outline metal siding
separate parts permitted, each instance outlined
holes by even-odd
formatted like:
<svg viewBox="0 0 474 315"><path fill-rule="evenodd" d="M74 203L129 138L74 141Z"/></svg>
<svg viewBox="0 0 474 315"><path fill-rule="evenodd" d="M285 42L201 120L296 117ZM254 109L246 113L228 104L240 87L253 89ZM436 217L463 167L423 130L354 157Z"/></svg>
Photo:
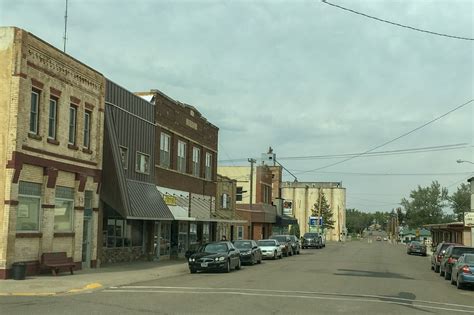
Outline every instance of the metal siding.
<svg viewBox="0 0 474 315"><path fill-rule="evenodd" d="M163 200L159 192L154 184L141 182L139 181L127 180L127 185L130 198L131 211L128 216L130 218L147 218L157 220L170 220L174 219L173 215Z"/></svg>

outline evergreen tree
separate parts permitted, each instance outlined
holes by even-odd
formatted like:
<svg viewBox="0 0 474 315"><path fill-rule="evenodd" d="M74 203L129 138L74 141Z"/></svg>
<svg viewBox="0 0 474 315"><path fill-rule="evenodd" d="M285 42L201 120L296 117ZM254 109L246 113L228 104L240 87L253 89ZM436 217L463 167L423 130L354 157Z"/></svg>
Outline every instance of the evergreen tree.
<svg viewBox="0 0 474 315"><path fill-rule="evenodd" d="M324 229L334 229L335 220L333 218L333 212L330 207L330 206L327 201L323 192L320 195L321 199L321 203L319 200L319 196L314 206L312 213L313 216L318 217L320 213L322 218L323 222L322 227ZM319 204L321 204L321 211L319 211Z"/></svg>

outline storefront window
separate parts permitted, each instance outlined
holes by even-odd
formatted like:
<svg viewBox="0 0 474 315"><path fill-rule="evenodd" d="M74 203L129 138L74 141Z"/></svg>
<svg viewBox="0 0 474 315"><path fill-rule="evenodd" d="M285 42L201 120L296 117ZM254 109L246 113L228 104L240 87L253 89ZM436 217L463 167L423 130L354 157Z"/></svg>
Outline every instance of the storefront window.
<svg viewBox="0 0 474 315"><path fill-rule="evenodd" d="M189 226L189 248L196 248L197 246L197 223L190 223Z"/></svg>
<svg viewBox="0 0 474 315"><path fill-rule="evenodd" d="M131 241L131 245L134 246L142 246L143 244L143 221L135 220L130 220L132 221L127 221L127 226L129 227L129 231L128 235L130 235Z"/></svg>
<svg viewBox="0 0 474 315"><path fill-rule="evenodd" d="M209 225L209 223L203 223L202 241L203 244L209 242L210 238Z"/></svg>
<svg viewBox="0 0 474 315"><path fill-rule="evenodd" d="M129 240L125 236L125 220L119 219L107 219L107 247L111 248L118 247L129 246Z"/></svg>
<svg viewBox="0 0 474 315"><path fill-rule="evenodd" d="M56 199L55 205L54 226L54 231L73 231L73 216L74 200Z"/></svg>
<svg viewBox="0 0 474 315"><path fill-rule="evenodd" d="M188 222L179 222L179 226L178 243L178 254L184 254L186 251L188 247Z"/></svg>
<svg viewBox="0 0 474 315"><path fill-rule="evenodd" d="M238 226L237 229L237 237L239 240L243 239L243 226Z"/></svg>
<svg viewBox="0 0 474 315"><path fill-rule="evenodd" d="M171 232L171 223L167 222L161 222L160 243L160 256L169 255L170 255Z"/></svg>
<svg viewBox="0 0 474 315"><path fill-rule="evenodd" d="M41 184L39 184L21 181L19 185L19 201L17 213L16 231L39 231L39 223L41 204Z"/></svg>

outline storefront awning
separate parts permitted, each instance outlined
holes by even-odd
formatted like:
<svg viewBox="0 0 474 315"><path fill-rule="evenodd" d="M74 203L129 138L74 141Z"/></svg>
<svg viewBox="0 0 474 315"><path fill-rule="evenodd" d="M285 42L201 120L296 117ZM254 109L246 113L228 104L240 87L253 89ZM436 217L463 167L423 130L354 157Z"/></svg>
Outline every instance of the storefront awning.
<svg viewBox="0 0 474 315"><path fill-rule="evenodd" d="M276 218L276 225L280 226L284 226L296 224L298 223L297 219L293 217L286 215L277 215Z"/></svg>
<svg viewBox="0 0 474 315"><path fill-rule="evenodd" d="M126 180L127 189L130 203L129 212L127 215L127 219L172 220L174 218L171 212L163 200L155 185L150 183L142 182L131 180Z"/></svg>

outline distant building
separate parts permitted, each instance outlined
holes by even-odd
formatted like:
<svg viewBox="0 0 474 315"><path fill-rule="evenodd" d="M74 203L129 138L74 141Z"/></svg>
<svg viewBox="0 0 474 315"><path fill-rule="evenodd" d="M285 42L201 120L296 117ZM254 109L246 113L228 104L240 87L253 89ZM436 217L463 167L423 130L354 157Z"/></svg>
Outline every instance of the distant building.
<svg viewBox="0 0 474 315"><path fill-rule="evenodd" d="M346 190L340 182L283 182L281 185L282 197L287 206L283 210L288 215L294 216L299 222L301 234L308 232L313 231L318 223L318 218L310 219L314 217L313 212L316 203L320 194L324 194L327 201L333 214L334 225L334 229L330 229L326 231L326 236L327 240L337 241L344 237L346 233Z"/></svg>
<svg viewBox="0 0 474 315"><path fill-rule="evenodd" d="M0 27L0 162L4 167L0 167L0 279L8 278L13 262L26 262L28 274L39 273L42 253L63 252L76 264L76 269L95 267L98 259L99 194L101 182L105 79L101 74L24 30L12 27Z"/></svg>

